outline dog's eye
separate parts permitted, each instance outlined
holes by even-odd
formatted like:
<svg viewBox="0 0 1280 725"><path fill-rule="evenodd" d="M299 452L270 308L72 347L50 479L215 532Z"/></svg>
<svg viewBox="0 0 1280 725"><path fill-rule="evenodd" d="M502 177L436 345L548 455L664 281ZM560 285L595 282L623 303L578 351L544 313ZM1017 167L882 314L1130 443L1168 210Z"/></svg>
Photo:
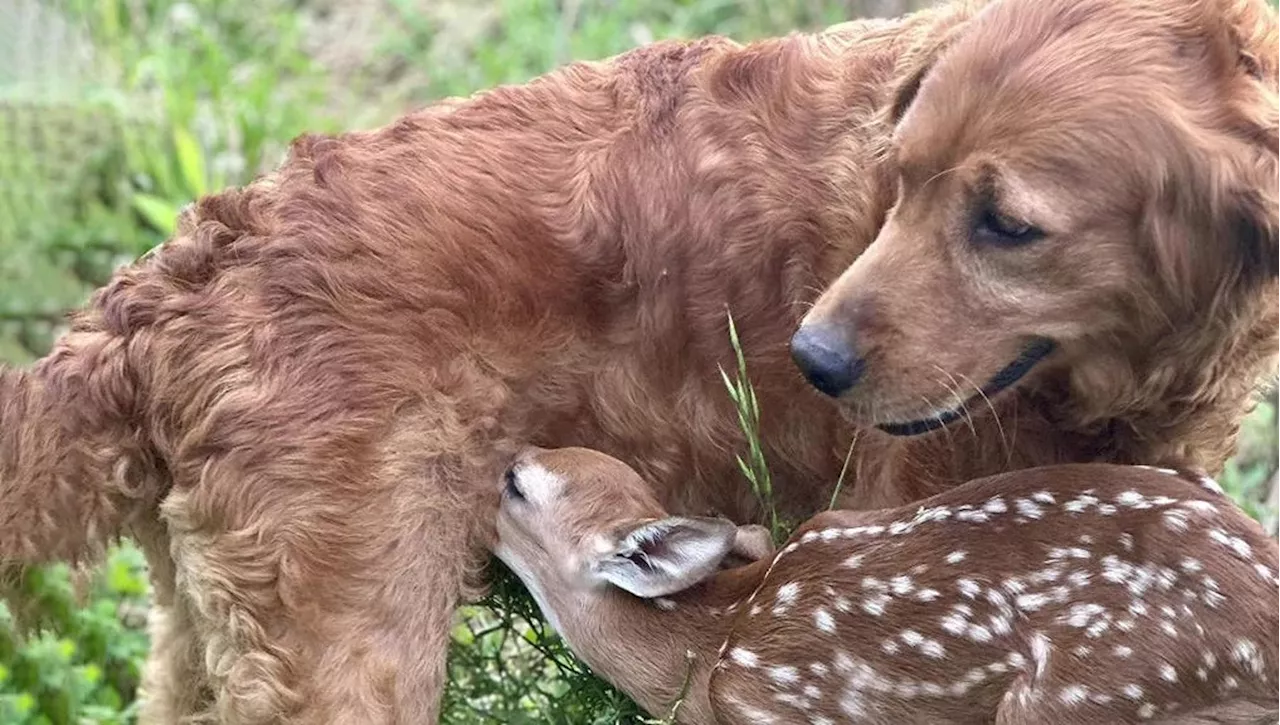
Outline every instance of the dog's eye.
<svg viewBox="0 0 1280 725"><path fill-rule="evenodd" d="M976 226L976 231L981 241L1001 246L1017 246L1035 241L1045 236L1043 231L1028 223L1010 217L990 209L986 209L981 213Z"/></svg>
<svg viewBox="0 0 1280 725"><path fill-rule="evenodd" d="M507 469L504 475L505 485L504 492L506 496L512 499L520 501L525 501L525 496L518 486L514 467Z"/></svg>

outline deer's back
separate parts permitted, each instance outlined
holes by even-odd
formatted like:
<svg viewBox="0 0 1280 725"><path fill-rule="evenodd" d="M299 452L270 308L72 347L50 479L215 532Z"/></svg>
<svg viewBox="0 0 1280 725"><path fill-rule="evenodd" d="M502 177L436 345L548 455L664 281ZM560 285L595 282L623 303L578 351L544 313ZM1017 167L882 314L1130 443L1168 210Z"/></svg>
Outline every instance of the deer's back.
<svg viewBox="0 0 1280 725"><path fill-rule="evenodd" d="M1208 480L1140 467L1080 465L1037 469L978 480L910 507L878 512L831 512L812 519L784 547L756 594L741 606L712 686L725 710L749 708L790 721L806 713L835 712L843 717L910 722L990 722L994 716L1109 722L1184 712L1235 697L1273 703L1277 679L1277 545Z"/></svg>

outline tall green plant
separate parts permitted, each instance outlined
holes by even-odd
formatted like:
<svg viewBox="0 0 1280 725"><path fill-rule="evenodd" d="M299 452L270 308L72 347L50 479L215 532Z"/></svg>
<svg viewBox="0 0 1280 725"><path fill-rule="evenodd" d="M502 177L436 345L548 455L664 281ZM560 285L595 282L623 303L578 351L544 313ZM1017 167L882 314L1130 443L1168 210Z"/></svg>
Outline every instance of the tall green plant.
<svg viewBox="0 0 1280 725"><path fill-rule="evenodd" d="M776 543L784 541L787 535L786 528L778 515L773 493L772 477L766 461L760 435L760 410L757 397L749 377L744 353L731 312L727 312L729 340L736 359L736 375L732 379L721 365L719 371L727 391L736 408L739 425L744 435L747 446L747 456L737 455L736 460L740 470L749 483L767 519L770 532Z"/></svg>

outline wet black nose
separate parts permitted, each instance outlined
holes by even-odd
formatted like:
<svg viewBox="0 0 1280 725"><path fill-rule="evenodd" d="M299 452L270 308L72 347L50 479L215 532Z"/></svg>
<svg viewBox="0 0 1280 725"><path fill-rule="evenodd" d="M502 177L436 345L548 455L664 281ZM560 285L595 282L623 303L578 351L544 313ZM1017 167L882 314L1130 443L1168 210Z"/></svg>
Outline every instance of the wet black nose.
<svg viewBox="0 0 1280 725"><path fill-rule="evenodd" d="M790 348L793 359L808 381L817 389L828 396L837 397L854 386L863 375L864 361L858 356L848 338L841 330L823 325L802 325L792 337Z"/></svg>

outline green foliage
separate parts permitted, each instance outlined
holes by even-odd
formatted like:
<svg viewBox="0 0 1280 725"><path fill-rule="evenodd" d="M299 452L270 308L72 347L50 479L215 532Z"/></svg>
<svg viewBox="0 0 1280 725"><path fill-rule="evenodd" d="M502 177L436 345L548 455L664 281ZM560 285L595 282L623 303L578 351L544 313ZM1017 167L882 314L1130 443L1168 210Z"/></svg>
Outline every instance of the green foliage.
<svg viewBox="0 0 1280 725"><path fill-rule="evenodd" d="M88 56L92 70L0 83L0 304L0 357L26 361L50 346L64 311L81 303L91 289L103 283L116 265L133 259L170 235L179 208L206 192L246 181L278 161L288 141L304 130L333 130L335 121L312 113L324 97L323 74L301 47L302 24L281 0L247 3L98 0L69 0L61 5L19 0L18 11L38 32L68 36L76 54Z"/></svg>
<svg viewBox="0 0 1280 725"><path fill-rule="evenodd" d="M607 58L654 39L694 37L714 33L742 40L832 24L853 17L858 3L827 0L588 0L497 0L470 7L457 3L425 4L408 0L390 0L397 14L397 27L382 40L382 51L401 58L428 81L409 95L415 102L449 96L461 96L499 84L521 82L566 62Z"/></svg>
<svg viewBox="0 0 1280 725"><path fill-rule="evenodd" d="M247 179L278 162L289 140L302 131L335 129L337 121L314 112L324 98L323 75L302 47L302 19L284 2L72 0L60 5L18 0L15 13L48 42L70 44L66 57L91 56L87 73L32 62L30 76L0 77L0 361L25 362L46 350L60 327L62 312L82 303L92 289L106 280L114 267L150 249L171 234L178 209L200 195ZM148 648L145 620L149 593L143 556L127 541L92 575L84 602L75 598L66 566L30 570L22 583L48 627L36 637L19 641L2 606L0 626L0 722L8 724L125 723L134 721L139 671Z"/></svg>
<svg viewBox="0 0 1280 725"><path fill-rule="evenodd" d="M1272 390L1245 421L1242 427L1240 449L1235 457L1228 462L1219 481L1226 492L1251 516L1260 521L1273 536L1277 533L1277 506L1275 484L1277 473L1277 451L1280 447L1280 434L1277 425L1277 392Z"/></svg>
<svg viewBox="0 0 1280 725"><path fill-rule="evenodd" d="M495 561L494 581L489 596L478 606L462 608L455 631L449 666L450 680L444 704L444 721L461 725L488 723L561 723L565 725L600 725L644 722L644 713L624 695L592 675L588 667L576 658L540 615L536 605L515 576Z"/></svg>
<svg viewBox="0 0 1280 725"><path fill-rule="evenodd" d="M315 0L11 0L0 28L0 361L25 362L46 351L62 324L63 312L80 304L117 266L140 255L170 235L179 209L203 193L246 181L279 162L290 140L303 131L329 131L381 123L410 106L530 78L570 59L600 59L653 39L720 33L742 40L837 22L858 15L859 0L394 0L382 4ZM126 541L85 582L79 599L66 566L32 570L22 583L50 625L38 636L20 641L0 606L0 724L133 723L139 670L148 645L144 622L150 595L141 552ZM444 716L449 723L650 723L632 701L594 677L547 626L515 577L499 568L490 596L458 613ZM1243 448L1222 483L1249 511L1274 528L1275 504L1264 501L1276 469L1274 393L1246 426ZM739 412L744 436L740 465L776 538L787 530L770 503L773 483L759 438L761 415L737 332L729 318L737 370L724 383Z"/></svg>
<svg viewBox="0 0 1280 725"><path fill-rule="evenodd" d="M746 460L740 455L735 457L742 473L749 483L762 509L765 513L772 538L779 544L786 540L788 533L787 527L779 520L773 496L772 478L764 454L760 436L760 411L757 397L749 379L744 354L731 313L728 313L728 332L731 345L735 353L737 366L736 377L732 380L721 366L720 373L729 396L737 408L739 425L745 437L748 451Z"/></svg>
<svg viewBox="0 0 1280 725"><path fill-rule="evenodd" d="M127 543L112 550L104 566L93 573L84 600L77 598L67 566L56 566L32 570L23 582L24 590L37 598L41 613L50 626L35 636L21 641L15 635L7 610L0 604L0 722L16 725L55 725L78 722L123 723L134 722L135 694L148 644L144 628L148 590L145 563L140 551Z"/></svg>

